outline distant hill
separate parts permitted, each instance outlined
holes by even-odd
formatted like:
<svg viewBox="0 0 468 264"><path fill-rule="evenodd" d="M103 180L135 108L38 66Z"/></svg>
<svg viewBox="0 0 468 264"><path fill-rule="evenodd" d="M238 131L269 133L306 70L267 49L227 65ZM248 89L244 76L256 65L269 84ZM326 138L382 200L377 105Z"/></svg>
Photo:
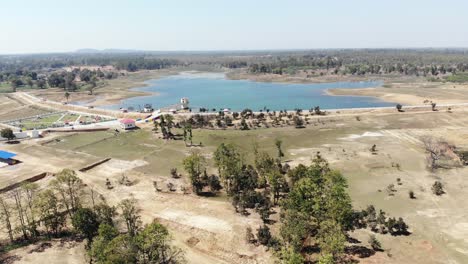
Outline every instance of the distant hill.
<svg viewBox="0 0 468 264"><path fill-rule="evenodd" d="M92 53L106 53L110 54L121 53L142 53L146 51L137 50L125 49L105 49L101 50L97 49L92 49L88 48L86 49L80 49L75 51L75 53L87 54Z"/></svg>

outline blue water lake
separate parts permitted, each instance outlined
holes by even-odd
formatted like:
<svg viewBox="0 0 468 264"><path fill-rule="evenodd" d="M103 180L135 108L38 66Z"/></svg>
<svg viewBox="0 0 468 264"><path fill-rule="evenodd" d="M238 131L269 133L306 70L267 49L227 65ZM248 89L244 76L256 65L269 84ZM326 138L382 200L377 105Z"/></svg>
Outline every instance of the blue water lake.
<svg viewBox="0 0 468 264"><path fill-rule="evenodd" d="M133 89L139 91L152 92L154 95L135 97L123 100L117 105L107 106L112 109L132 107L136 110L141 109L146 103L152 104L155 109L165 107L179 103L182 97L189 98L191 109L202 107L209 109L222 109L227 108L237 112L249 108L255 111L266 108L272 110L277 110L309 109L315 106L319 106L323 109L354 108L389 106L395 105L372 97L346 96L331 96L325 93L327 89L336 88L360 88L379 87L384 83L377 81L355 82L344 82L312 84L270 83L243 80L227 80L223 74L213 73L185 73L147 81L148 86Z"/></svg>

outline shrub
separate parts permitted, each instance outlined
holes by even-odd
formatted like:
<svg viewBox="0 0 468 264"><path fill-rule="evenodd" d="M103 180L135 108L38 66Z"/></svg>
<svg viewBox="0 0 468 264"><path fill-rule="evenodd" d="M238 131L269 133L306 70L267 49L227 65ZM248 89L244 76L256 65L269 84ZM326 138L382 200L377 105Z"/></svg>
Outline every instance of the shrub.
<svg viewBox="0 0 468 264"><path fill-rule="evenodd" d="M257 230L257 235L259 243L263 245L268 245L272 237L271 236L270 230L268 226L266 225L264 225L258 229Z"/></svg>
<svg viewBox="0 0 468 264"><path fill-rule="evenodd" d="M435 195L439 196L445 193L444 188L443 190L443 185L440 181L436 181L433 185L431 189L432 189L432 191Z"/></svg>

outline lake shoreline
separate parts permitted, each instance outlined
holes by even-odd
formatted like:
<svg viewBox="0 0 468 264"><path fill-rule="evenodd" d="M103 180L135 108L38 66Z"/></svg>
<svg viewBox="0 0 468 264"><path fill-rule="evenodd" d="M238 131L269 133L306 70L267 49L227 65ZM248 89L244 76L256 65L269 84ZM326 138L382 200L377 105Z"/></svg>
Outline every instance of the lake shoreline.
<svg viewBox="0 0 468 264"><path fill-rule="evenodd" d="M256 81L260 83L283 84L319 84L352 81L357 82L378 80L383 81L383 85L379 87L361 88L331 88L324 91L328 96L369 97L388 103L398 103L406 105L421 105L426 99L431 99L435 100L439 103L454 104L465 102L468 100L456 99L433 98L418 96L396 90L402 84L421 86L428 85L420 79L416 80L409 78L395 78L383 77L379 79L375 77L365 77L339 76L339 78L316 78L306 81L293 81L286 79L281 80L276 78L271 79L269 75L261 79L253 79L246 75L241 79L233 78L233 71L215 71L205 70L201 71L186 69L171 69L169 70L163 70L143 71L130 74L120 79L114 80L110 82L103 88L96 89L96 96L90 96L83 92L72 93L72 100L80 102L85 101L91 102L83 105L87 106L91 105L98 108L109 109L109 106L118 104L127 99L139 97L149 97L157 95L157 92L142 90L151 85L151 80L159 80L166 77L178 75L186 73L193 74L193 73L224 74L225 78L229 80ZM40 92L52 94L56 93L60 95L45 98L57 101L63 101L63 91L52 92L48 89ZM122 88L114 89L114 83L124 83ZM34 92L32 93L41 96Z"/></svg>
<svg viewBox="0 0 468 264"><path fill-rule="evenodd" d="M349 82L345 81L322 83L300 83L260 82L248 80L233 80L228 78L226 72L218 73L195 71L180 71L175 74L163 76L145 81L143 85L129 89L130 91L140 93L140 95L124 99L113 105L99 105L106 109L132 108L137 109L148 103L157 108L173 107L179 103L180 98L189 97L193 110L201 107L209 109L231 109L237 111L247 108L257 110L266 107L272 110L286 109L291 110L299 108L306 109L319 105L324 109L389 106L388 102L372 96L351 96L347 98L331 99L332 94L326 91L332 88L352 89L357 88L379 87L383 85L382 81L377 80ZM161 94L164 94L164 98L160 98Z"/></svg>

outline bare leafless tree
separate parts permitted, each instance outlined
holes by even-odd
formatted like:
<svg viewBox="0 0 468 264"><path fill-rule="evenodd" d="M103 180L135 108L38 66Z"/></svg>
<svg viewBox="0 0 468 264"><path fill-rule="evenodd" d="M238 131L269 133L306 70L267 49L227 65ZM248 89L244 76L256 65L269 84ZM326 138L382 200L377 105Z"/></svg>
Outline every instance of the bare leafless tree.
<svg viewBox="0 0 468 264"><path fill-rule="evenodd" d="M443 139L437 139L433 137L428 136L421 139L424 145L426 152L428 153L427 158L429 168L433 171L440 167L441 167L441 160L452 161L450 166L455 166L459 164L461 159L457 156L454 152L455 147Z"/></svg>

